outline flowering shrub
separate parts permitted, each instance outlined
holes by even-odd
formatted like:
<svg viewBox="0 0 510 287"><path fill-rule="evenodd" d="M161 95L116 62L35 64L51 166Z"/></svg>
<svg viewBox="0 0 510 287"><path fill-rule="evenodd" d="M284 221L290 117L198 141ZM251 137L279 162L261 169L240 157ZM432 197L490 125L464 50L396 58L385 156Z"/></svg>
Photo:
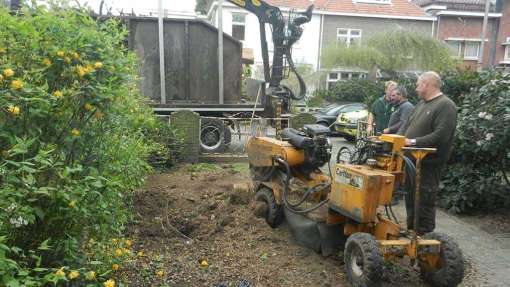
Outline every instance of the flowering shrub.
<svg viewBox="0 0 510 287"><path fill-rule="evenodd" d="M485 73L482 77L482 82L487 82L464 97L459 109L458 123L455 143L452 156L452 164L448 167L448 171L442 185L440 204L456 212L468 212L476 210L491 209L510 206L510 182L508 181L510 169L510 74L494 73L489 74Z"/></svg>
<svg viewBox="0 0 510 287"><path fill-rule="evenodd" d="M114 262L109 258L120 259L113 253L94 252L90 257L84 247L91 238L101 242L121 233L130 215L131 191L142 183L144 177L151 168L147 159L155 160L165 166L175 160L175 154L168 149L178 143L172 130L155 118L150 109L143 104L136 85L136 58L122 46L127 32L113 19L98 24L85 13L75 10L64 10L54 7L49 9L33 6L14 16L4 9L0 9L0 286L43 286L48 283L62 284L66 281L86 280L102 286L115 286L109 271ZM100 258L95 258L94 254L111 254ZM159 135L162 130L166 134L164 139Z"/></svg>

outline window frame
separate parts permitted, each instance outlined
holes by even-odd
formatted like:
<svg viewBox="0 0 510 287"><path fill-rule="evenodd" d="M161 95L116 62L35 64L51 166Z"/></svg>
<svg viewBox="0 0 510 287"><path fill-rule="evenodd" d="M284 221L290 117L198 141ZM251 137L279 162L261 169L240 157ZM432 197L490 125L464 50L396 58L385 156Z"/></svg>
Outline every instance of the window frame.
<svg viewBox="0 0 510 287"><path fill-rule="evenodd" d="M505 51L503 59L503 61L508 62L506 61L510 62L510 45L506 45L505 47Z"/></svg>
<svg viewBox="0 0 510 287"><path fill-rule="evenodd" d="M466 60L478 60L480 55L480 51L481 43L477 41L465 41L464 44L464 48L463 59ZM477 46L476 53L477 51L476 56L468 56L466 55L467 49L468 44L476 44Z"/></svg>
<svg viewBox="0 0 510 287"><path fill-rule="evenodd" d="M232 20L232 24L231 33L232 37L240 41L245 41L246 37L246 18L248 14L243 12L231 12ZM243 35L242 39L238 38L239 37L234 36L234 27L242 27L243 29ZM238 21L234 21L234 17L237 16L242 16L243 18L243 22Z"/></svg>
<svg viewBox="0 0 510 287"><path fill-rule="evenodd" d="M457 45L457 51L456 55L451 55L452 57L457 58L461 58L462 48L462 41L454 40L446 40L446 44L449 46L451 45L448 43L456 43ZM453 51L453 49L450 50Z"/></svg>
<svg viewBox="0 0 510 287"><path fill-rule="evenodd" d="M346 28L337 28L336 37L336 42L337 46L340 42L339 39L343 38L348 40L341 43L346 43L347 46L350 46L353 39L357 39L359 40L357 44L355 45L360 45L361 43L362 33L362 29ZM354 31L358 31L360 35L352 35L353 30ZM340 34L340 31L345 31L348 33L344 34Z"/></svg>

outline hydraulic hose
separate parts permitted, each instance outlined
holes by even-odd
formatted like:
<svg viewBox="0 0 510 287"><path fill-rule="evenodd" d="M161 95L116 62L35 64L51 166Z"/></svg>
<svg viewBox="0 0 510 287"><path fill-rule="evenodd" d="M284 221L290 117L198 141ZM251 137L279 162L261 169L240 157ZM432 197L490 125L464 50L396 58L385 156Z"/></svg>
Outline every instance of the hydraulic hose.
<svg viewBox="0 0 510 287"><path fill-rule="evenodd" d="M283 202L286 208L290 211L297 214L303 214L308 213L319 208L328 202L329 200L328 198L309 208L305 209L298 209L292 204L288 202L287 197L289 190L289 183L292 176L289 164L284 160L280 158L275 158L274 160L285 168L285 174L284 183L283 181L284 187L282 197ZM311 188L314 189L315 187Z"/></svg>

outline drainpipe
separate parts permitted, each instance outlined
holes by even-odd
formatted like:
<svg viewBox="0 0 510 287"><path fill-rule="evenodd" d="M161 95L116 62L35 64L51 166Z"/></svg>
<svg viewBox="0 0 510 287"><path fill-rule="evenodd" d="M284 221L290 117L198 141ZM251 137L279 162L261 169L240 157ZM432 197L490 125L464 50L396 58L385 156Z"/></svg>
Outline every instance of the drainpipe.
<svg viewBox="0 0 510 287"><path fill-rule="evenodd" d="M162 1L163 0L159 0L158 3L158 30L159 52L160 74L160 90L161 104L166 104L166 96L165 69L164 46L163 14Z"/></svg>
<svg viewBox="0 0 510 287"><path fill-rule="evenodd" d="M482 69L483 61L483 57L485 49L485 40L487 32L488 19L488 15L490 6L490 0L486 0L485 5L485 12L483 22L481 40L481 44L480 49L478 62L480 71Z"/></svg>

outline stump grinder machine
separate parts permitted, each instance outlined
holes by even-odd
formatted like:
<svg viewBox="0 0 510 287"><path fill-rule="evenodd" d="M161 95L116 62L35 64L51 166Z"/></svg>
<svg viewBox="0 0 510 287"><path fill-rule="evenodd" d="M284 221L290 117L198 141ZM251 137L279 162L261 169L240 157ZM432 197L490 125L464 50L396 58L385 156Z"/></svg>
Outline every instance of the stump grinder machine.
<svg viewBox="0 0 510 287"><path fill-rule="evenodd" d="M448 235L436 232L420 235L414 230L408 230L400 226L391 208L392 194L396 184L402 185L406 181L415 187L416 193L415 210L419 212L420 171L422 159L434 149L404 147L405 137L397 135L384 135L357 140L363 143L347 162L340 162L331 167L329 163L331 146L327 136L329 129L319 125L305 125L302 131L287 128L282 131L282 140L266 137L254 136L246 143L256 200L263 204L262 213L269 225L274 228L286 219L295 238L302 244L324 254L330 254L343 247L344 261L349 282L354 286L380 286L384 260L393 261L407 256L412 266L419 268L422 278L433 286L457 286L462 280L464 272L463 256L457 244ZM413 226L418 226L418 213ZM326 173L320 169L327 165Z"/></svg>

